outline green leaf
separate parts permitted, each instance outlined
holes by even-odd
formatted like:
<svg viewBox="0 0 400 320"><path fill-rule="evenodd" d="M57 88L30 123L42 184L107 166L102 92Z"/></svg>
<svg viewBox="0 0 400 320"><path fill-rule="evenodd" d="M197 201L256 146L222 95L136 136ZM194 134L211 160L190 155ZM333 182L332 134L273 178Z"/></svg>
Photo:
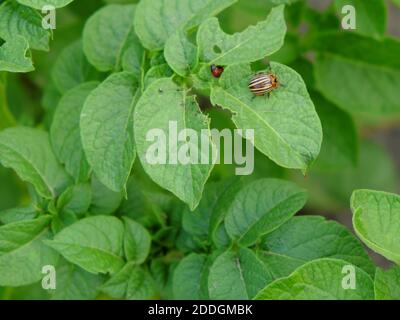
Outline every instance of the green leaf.
<svg viewBox="0 0 400 320"><path fill-rule="evenodd" d="M230 35L223 32L220 28L219 23L217 18L212 18L202 23L199 29L197 37L197 42L199 46L201 60L209 62L211 64L224 65L251 62L264 58L265 56L270 55L279 50L283 44L286 31L286 26L284 18L284 6L279 6L272 9L270 14L265 21L259 23L255 26L250 27L241 33Z"/></svg>
<svg viewBox="0 0 400 320"><path fill-rule="evenodd" d="M337 105L350 113L388 116L400 113L400 102L397 84L400 80L400 63L398 57L400 53L400 41L388 38L380 41L350 33L329 33L317 39L315 45L321 53L317 56L315 67L316 84L318 89L324 96Z"/></svg>
<svg viewBox="0 0 400 320"><path fill-rule="evenodd" d="M164 51L165 58L171 68L178 74L184 77L188 75L193 70L196 68L198 61L198 56L197 47L189 41L187 37L184 32L179 30L167 39Z"/></svg>
<svg viewBox="0 0 400 320"><path fill-rule="evenodd" d="M94 90L90 94L86 100L82 111L80 124L83 147L88 161L98 179L106 186L110 189L117 192L124 189L135 159L135 148L133 140L132 118L133 112L137 97L139 93L137 79L130 73L122 72L114 74L109 77Z"/></svg>
<svg viewBox="0 0 400 320"><path fill-rule="evenodd" d="M78 40L69 45L61 51L56 61L52 70L52 78L57 88L61 93L65 93L69 90L89 80L96 80L98 77L98 73L88 62L83 52L82 45L82 41Z"/></svg>
<svg viewBox="0 0 400 320"><path fill-rule="evenodd" d="M140 224L126 217L123 217L125 225L124 246L124 251L126 257L129 262L133 262L137 264L141 264L145 261L150 251L151 243L151 237L148 231Z"/></svg>
<svg viewBox="0 0 400 320"><path fill-rule="evenodd" d="M144 83L144 87L146 88L150 86L153 82L162 78L170 77L173 75L173 71L169 66L168 64L164 63L163 64L157 65L154 66L149 69L145 76Z"/></svg>
<svg viewBox="0 0 400 320"><path fill-rule="evenodd" d="M353 31L370 37L383 37L386 31L386 27L387 11L385 3L383 0L374 0L370 1L360 0L335 0L334 5L337 12L341 17L345 17L345 14L342 13L342 8L347 5L350 5L354 7L356 14L356 29Z"/></svg>
<svg viewBox="0 0 400 320"><path fill-rule="evenodd" d="M2 17L0 21L0 37L7 41L12 41L15 37L17 35L23 36L28 42L30 47L33 49L48 51L49 49L49 42L51 34L50 32L42 27L42 16L35 10L19 4L13 0L11 1L5 1L0 7L0 16Z"/></svg>
<svg viewBox="0 0 400 320"><path fill-rule="evenodd" d="M83 33L83 51L91 64L101 71L118 71L121 66L121 60L132 30L133 18L135 9L135 5L124 5L112 4L104 7L94 13L87 21Z"/></svg>
<svg viewBox="0 0 400 320"><path fill-rule="evenodd" d="M188 132L180 130L192 129L200 139L202 129L207 134L209 147L214 147L210 139L209 126L209 119L201 113L194 96L187 96L187 93L170 79L166 78L155 81L149 86L140 99L135 109L134 122L135 138L138 155L145 171L160 186L170 191L187 204L192 210L197 207L201 197L205 183L213 167L213 164L191 164L200 159L201 151L198 141L176 141L176 146L174 141L167 143L168 137L172 138L180 132ZM186 156L190 147L191 156L187 164L183 164L179 161L174 161L174 158L168 159L166 154L170 147L173 154L184 151ZM160 148L165 150L165 159L153 159L155 150ZM157 129L157 135L153 141L158 140L157 142L148 141L147 134L150 129ZM176 124L176 133L172 126ZM197 153L198 159L193 159Z"/></svg>
<svg viewBox="0 0 400 320"><path fill-rule="evenodd" d="M48 5L53 6L56 8L60 8L65 6L72 2L74 0L16 0L20 3L27 6L37 9L41 10L44 6Z"/></svg>
<svg viewBox="0 0 400 320"><path fill-rule="evenodd" d="M141 78L142 74L142 70L143 60L145 53L144 49L141 44L139 39L138 39L136 34L132 29L129 35L127 42L126 47L122 56L122 60L121 62L123 70L133 73L137 78Z"/></svg>
<svg viewBox="0 0 400 320"><path fill-rule="evenodd" d="M57 266L56 271L56 289L50 293L52 293L51 300L90 300L95 299L98 294L98 287L102 284L103 280L101 276L92 274L64 260L63 262Z"/></svg>
<svg viewBox="0 0 400 320"><path fill-rule="evenodd" d="M15 126L16 122L16 121L14 117L9 108L7 96L7 73L5 72L0 72L0 130L10 127Z"/></svg>
<svg viewBox="0 0 400 320"><path fill-rule="evenodd" d="M313 163L319 152L322 140L322 130L320 121L301 77L293 70L283 65L271 62L272 73L276 75L281 84L286 85L272 92L270 96L254 97L248 88L248 83L254 73L249 65L243 64L230 66L226 68L219 82L220 86L212 88L211 100L214 105L219 105L232 111L232 120L238 128L245 130L254 129L255 147L265 154L272 160L283 167L300 169L304 171Z"/></svg>
<svg viewBox="0 0 400 320"><path fill-rule="evenodd" d="M38 129L23 127L17 127L15 128L10 128L0 132L0 162L3 166L11 168L16 171L21 179L34 185L37 191L42 197L51 199L57 196L66 186L69 182L69 178L63 169L57 161L51 149L49 138L47 133Z"/></svg>
<svg viewBox="0 0 400 320"><path fill-rule="evenodd" d="M358 140L355 125L351 116L347 113L329 102L320 95L315 93L311 95L315 104L318 115L321 120L323 132L323 140L320 153L313 168L325 170L337 170L356 166L358 158Z"/></svg>
<svg viewBox="0 0 400 320"><path fill-rule="evenodd" d="M108 280L105 284L101 286L101 290L110 296L116 299L143 300L152 298L155 294L155 283L148 271L142 267L138 266L133 263L127 263L124 268Z"/></svg>
<svg viewBox="0 0 400 320"><path fill-rule="evenodd" d="M344 267L349 266L348 262L340 260L327 258L315 260L303 265L286 278L279 279L271 283L258 294L255 299L260 300L370 300L374 299L373 284L371 277L361 269L354 267L355 279L355 289L347 289L341 284L346 280L347 272L343 274Z"/></svg>
<svg viewBox="0 0 400 320"><path fill-rule="evenodd" d="M178 29L186 30L198 26L204 19L217 14L237 1L238 0L147 0L141 0L137 7L134 22L135 29L138 36L145 47L151 51L162 50L167 39Z"/></svg>
<svg viewBox="0 0 400 320"><path fill-rule="evenodd" d="M305 205L307 197L305 190L301 189L291 182L275 179L260 179L245 186L241 191L237 193L227 210L225 220L225 225L227 232L231 238L236 240L241 244L245 246L249 246L255 243L261 236L271 232L287 221L298 211Z"/></svg>
<svg viewBox="0 0 400 320"><path fill-rule="evenodd" d="M64 229L51 240L46 241L46 244L55 249L69 261L92 273L114 273L118 271L123 267L124 263L122 256L123 246L124 227L121 221L114 217L102 216L96 216L83 219Z"/></svg>
<svg viewBox="0 0 400 320"><path fill-rule="evenodd" d="M355 190L351 198L351 208L353 212L353 225L357 234L365 244L378 253L400 265L400 235L398 231L400 227L400 196L394 194L369 190Z"/></svg>
<svg viewBox="0 0 400 320"><path fill-rule="evenodd" d="M231 249L223 253L216 259L211 267L208 280L209 294L211 299L224 300L245 300L252 299L270 280L266 270L261 262L252 251L246 248L241 248L236 252Z"/></svg>
<svg viewBox="0 0 400 320"><path fill-rule="evenodd" d="M209 264L208 257L203 254L192 253L181 260L174 272L173 279L173 291L174 299L183 300L203 300L208 299L208 282L207 284L209 269Z"/></svg>
<svg viewBox="0 0 400 320"><path fill-rule="evenodd" d="M76 214L80 215L81 214L87 213L91 203L91 187L89 183L80 183L70 187L62 194L60 196L57 201L57 208L59 212L63 210L66 211L71 211Z"/></svg>
<svg viewBox="0 0 400 320"><path fill-rule="evenodd" d="M198 207L192 212L188 207L185 207L182 214L182 227L185 231L194 236L197 240L202 241L207 241L209 238L210 220L212 215L215 215L215 209L221 200L222 202L221 196L225 193L227 184L222 183L218 183L213 182L206 184L205 190Z"/></svg>
<svg viewBox="0 0 400 320"><path fill-rule="evenodd" d="M50 138L54 152L61 163L65 164L66 170L76 181L85 181L89 179L90 168L85 156L81 141L80 122L81 113L85 100L94 89L98 86L98 82L88 82L80 85L69 91L61 98L54 115L50 131Z"/></svg>
<svg viewBox="0 0 400 320"><path fill-rule="evenodd" d="M146 227L149 227L155 224L165 224L165 211L169 211L171 207L172 196L160 187L154 183L147 177L143 180L136 175L133 175L128 182L126 199L122 204L119 210L120 214L128 217L136 221Z"/></svg>
<svg viewBox="0 0 400 320"><path fill-rule="evenodd" d="M29 220L12 223L0 227L0 286L19 286L33 283L39 281L43 276L42 271L42 267L46 265L56 265L58 256L53 250L45 246L41 241L49 236L49 232L47 227L51 219L48 215L34 220Z"/></svg>
<svg viewBox="0 0 400 320"><path fill-rule="evenodd" d="M18 35L3 44L0 48L0 71L17 72L29 72L34 70L34 68L30 57L26 57L26 55L29 50L29 46L27 40L23 37Z"/></svg>
<svg viewBox="0 0 400 320"><path fill-rule="evenodd" d="M120 192L115 192L109 189L105 186L94 176L91 178L92 200L91 205L89 210L91 214L98 215L107 215L115 212L120 205L124 196L122 191Z"/></svg>
<svg viewBox="0 0 400 320"><path fill-rule="evenodd" d="M323 258L333 258L347 261L362 269L374 277L375 267L361 244L350 231L335 221L327 221L325 218L317 216L300 216L293 218L273 232L267 235L263 240L263 248L265 251L260 252L259 257L264 263L269 272L272 274L274 279L288 276L297 268L312 260Z"/></svg>
<svg viewBox="0 0 400 320"><path fill-rule="evenodd" d="M29 205L31 206L23 207L18 207L0 211L0 223L5 224L7 224L15 222L35 219L38 214L38 213L33 205Z"/></svg>
<svg viewBox="0 0 400 320"><path fill-rule="evenodd" d="M400 300L400 267L394 267L388 270L384 270L377 267L374 281L375 295L375 300Z"/></svg>
<svg viewBox="0 0 400 320"><path fill-rule="evenodd" d="M212 241L215 245L220 246L224 246L230 243L229 238L226 232L224 221L229 208L239 192L243 187L243 182L240 178L234 177L226 180L218 185L217 190L218 198L214 201L214 206L210 206L211 215L210 216L209 227L208 232L210 241ZM204 197L207 202L207 193Z"/></svg>

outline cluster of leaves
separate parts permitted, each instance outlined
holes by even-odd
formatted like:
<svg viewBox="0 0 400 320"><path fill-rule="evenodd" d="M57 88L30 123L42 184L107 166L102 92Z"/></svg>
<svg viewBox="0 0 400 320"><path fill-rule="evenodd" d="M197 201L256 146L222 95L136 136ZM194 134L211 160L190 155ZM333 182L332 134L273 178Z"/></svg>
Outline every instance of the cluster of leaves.
<svg viewBox="0 0 400 320"><path fill-rule="evenodd" d="M18 206L0 212L0 295L6 298L93 299L100 296L121 299L400 299L400 267L384 271L373 264L360 241L342 225L318 216L293 216L306 205L332 210L351 200L354 228L359 237L367 246L400 266L400 195L355 188L371 188L396 191L396 172L386 154L372 141L359 141L356 128L377 127L400 114L400 96L396 86L400 81L400 41L386 36L386 8L383 0L335 0L325 12L316 11L300 0L239 1L235 0L142 0L138 3L91 5L88 18L80 18L84 30L64 45L49 74L41 73L50 59L31 50L48 51L52 32L42 29L39 10L45 2L58 8L80 6L71 0L0 0L0 164L13 170L25 183ZM178 129L208 130L212 127L254 129L256 154L254 175L241 179L233 177L231 167L208 164L148 164L145 153L152 144L145 138L149 129L158 128L169 133L169 121L176 121ZM46 112L26 119L26 110L17 111L27 97L13 95L16 73L33 72L35 57L38 70L22 78L30 85L41 87L48 77L41 105ZM248 80L255 71L267 69L266 58L270 69L285 86L274 91L270 97L254 97L247 87ZM353 33L340 30L339 15L344 2L353 4L357 10L359 25ZM40 287L44 265L55 265L57 272L57 288L48 292ZM257 24L230 35L229 22L239 15L246 24L246 14L254 18L269 11ZM347 290L342 287L343 267L350 264L356 269L356 290ZM209 72L212 64L224 66L225 71L218 80ZM208 98L213 107L207 109L197 98ZM293 169L309 175L308 184ZM305 23L308 29L304 34L299 31Z"/></svg>

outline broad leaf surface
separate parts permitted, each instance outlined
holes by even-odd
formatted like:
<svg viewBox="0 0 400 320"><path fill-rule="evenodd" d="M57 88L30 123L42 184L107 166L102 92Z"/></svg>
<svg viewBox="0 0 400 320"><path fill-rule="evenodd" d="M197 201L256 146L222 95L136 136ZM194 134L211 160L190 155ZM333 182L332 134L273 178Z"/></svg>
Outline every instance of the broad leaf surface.
<svg viewBox="0 0 400 320"><path fill-rule="evenodd" d="M55 249L69 261L92 273L114 273L118 271L123 267L124 263L122 256L124 230L123 223L115 217L99 216L82 219L64 229L55 236L53 240L46 241L46 244Z"/></svg>
<svg viewBox="0 0 400 320"><path fill-rule="evenodd" d="M130 173L135 157L135 146L133 140L133 111L139 91L137 81L133 74L126 72L121 72L110 76L94 90L90 94L86 100L81 114L80 127L83 146L87 159L93 170L97 178L106 186L110 189L117 192L124 189Z"/></svg>
<svg viewBox="0 0 400 320"><path fill-rule="evenodd" d="M281 84L285 85L272 92L270 96L263 96L255 97L248 88L248 83L254 74L249 65L241 64L227 67L220 79L219 86L212 87L211 100L214 105L219 105L230 110L233 114L232 119L237 127L244 130L253 129L255 138L254 146L282 167L302 169L304 172L313 162L319 153L322 140L322 131L321 124L302 78L293 70L283 65L271 62L272 73L276 75Z"/></svg>

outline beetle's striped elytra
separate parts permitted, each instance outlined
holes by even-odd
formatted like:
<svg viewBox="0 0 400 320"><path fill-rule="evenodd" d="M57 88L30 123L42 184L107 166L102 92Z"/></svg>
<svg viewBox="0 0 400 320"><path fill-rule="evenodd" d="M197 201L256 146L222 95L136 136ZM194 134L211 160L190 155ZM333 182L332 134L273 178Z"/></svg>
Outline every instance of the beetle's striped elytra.
<svg viewBox="0 0 400 320"><path fill-rule="evenodd" d="M259 73L252 77L250 81L248 86L250 90L254 95L258 96L262 96L270 92L279 87L279 83L277 77L274 75L270 73Z"/></svg>

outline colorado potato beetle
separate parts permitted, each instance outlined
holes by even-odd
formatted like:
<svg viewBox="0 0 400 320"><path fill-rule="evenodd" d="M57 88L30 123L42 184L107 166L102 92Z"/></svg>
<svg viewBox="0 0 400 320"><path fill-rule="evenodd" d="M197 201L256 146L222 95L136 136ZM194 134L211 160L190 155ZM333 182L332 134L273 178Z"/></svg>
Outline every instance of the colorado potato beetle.
<svg viewBox="0 0 400 320"><path fill-rule="evenodd" d="M250 90L254 95L258 96L262 96L270 92L279 87L279 83L277 77L274 75L270 73L259 73L252 77L250 81L248 86Z"/></svg>
<svg viewBox="0 0 400 320"><path fill-rule="evenodd" d="M222 74L224 72L224 68L222 66L218 66L214 64L212 65L211 66L211 71L212 75L216 78L219 78Z"/></svg>

